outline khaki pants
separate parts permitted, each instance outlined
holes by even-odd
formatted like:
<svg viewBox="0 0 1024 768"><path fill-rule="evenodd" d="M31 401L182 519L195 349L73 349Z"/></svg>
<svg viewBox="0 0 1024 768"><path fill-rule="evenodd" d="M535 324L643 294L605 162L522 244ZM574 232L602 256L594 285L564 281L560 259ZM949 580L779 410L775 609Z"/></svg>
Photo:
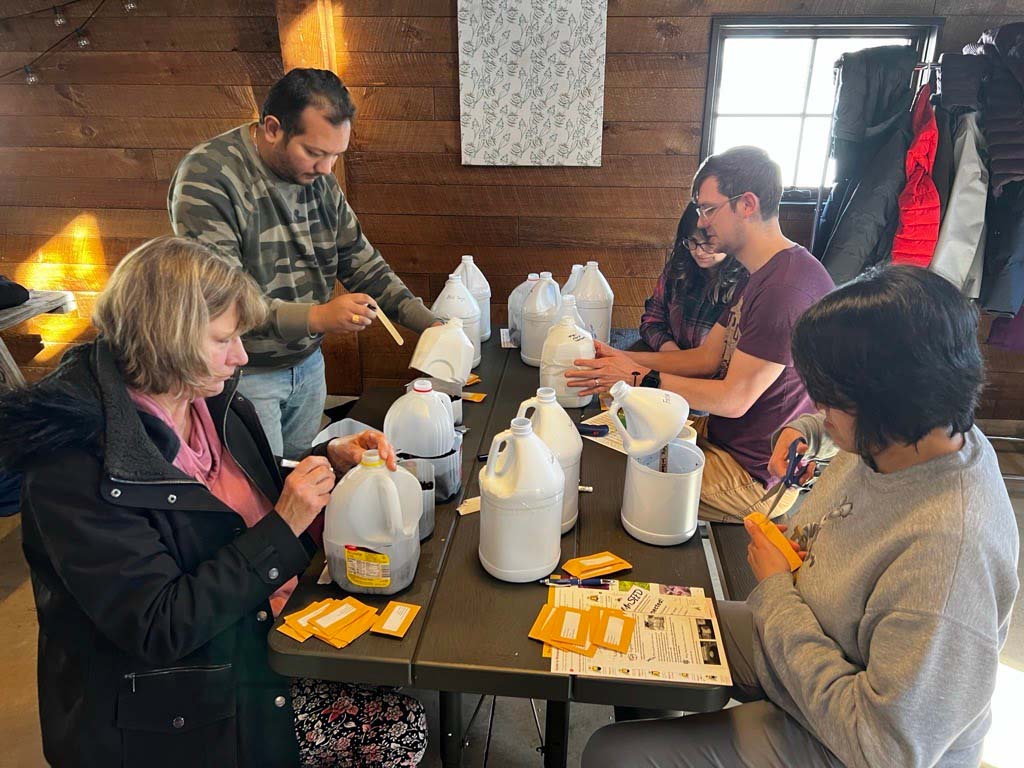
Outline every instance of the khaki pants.
<svg viewBox="0 0 1024 768"><path fill-rule="evenodd" d="M707 440L708 416L703 416L694 420L693 426L698 434L698 446L706 456L702 480L699 519L714 522L741 523L744 516L750 512L757 511L766 514L774 501L774 495L762 502L766 490L760 481L754 478L725 450ZM785 514L795 502L799 493L796 489L787 489L772 514L773 519Z"/></svg>

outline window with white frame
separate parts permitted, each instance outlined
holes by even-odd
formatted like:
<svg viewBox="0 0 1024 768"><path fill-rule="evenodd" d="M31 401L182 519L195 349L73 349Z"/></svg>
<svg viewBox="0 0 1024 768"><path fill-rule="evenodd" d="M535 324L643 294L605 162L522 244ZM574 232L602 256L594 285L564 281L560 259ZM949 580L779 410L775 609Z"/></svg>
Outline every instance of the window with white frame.
<svg viewBox="0 0 1024 768"><path fill-rule="evenodd" d="M762 147L781 165L787 200L809 199L820 186L829 186L834 179L833 161L827 159L832 111L835 97L834 65L843 53L884 45L908 45L917 49L921 61L927 61L933 53L941 19L894 20L805 19L719 18L713 24L702 155L717 153L734 146L749 144Z"/></svg>

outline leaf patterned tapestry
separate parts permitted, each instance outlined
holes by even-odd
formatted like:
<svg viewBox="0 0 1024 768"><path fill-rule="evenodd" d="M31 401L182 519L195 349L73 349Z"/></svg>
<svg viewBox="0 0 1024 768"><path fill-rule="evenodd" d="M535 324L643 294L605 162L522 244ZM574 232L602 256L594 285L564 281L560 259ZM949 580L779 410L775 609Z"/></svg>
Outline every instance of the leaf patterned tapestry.
<svg viewBox="0 0 1024 768"><path fill-rule="evenodd" d="M472 165L601 166L601 153L606 47L607 0L458 0L459 61L462 163Z"/></svg>

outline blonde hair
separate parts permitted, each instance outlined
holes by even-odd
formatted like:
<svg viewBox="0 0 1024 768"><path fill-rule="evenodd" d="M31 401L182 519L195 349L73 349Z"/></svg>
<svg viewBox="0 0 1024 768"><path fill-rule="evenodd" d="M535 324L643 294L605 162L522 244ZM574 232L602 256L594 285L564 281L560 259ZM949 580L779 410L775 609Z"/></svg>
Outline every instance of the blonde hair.
<svg viewBox="0 0 1024 768"><path fill-rule="evenodd" d="M129 387L151 394L195 395L210 374L204 347L209 322L235 306L238 314L238 333L244 333L265 324L268 310L266 301L254 280L197 241L166 236L148 241L131 252L120 261L96 303L92 320L110 345Z"/></svg>

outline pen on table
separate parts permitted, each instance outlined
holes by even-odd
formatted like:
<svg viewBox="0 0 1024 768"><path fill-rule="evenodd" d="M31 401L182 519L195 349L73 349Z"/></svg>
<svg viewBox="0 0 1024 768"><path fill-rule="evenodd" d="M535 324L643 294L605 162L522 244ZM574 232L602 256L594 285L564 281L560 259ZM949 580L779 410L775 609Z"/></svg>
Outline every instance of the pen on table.
<svg viewBox="0 0 1024 768"><path fill-rule="evenodd" d="M595 578L583 579L572 577L574 578L547 578L539 580L539 583L549 586L580 586L584 587L601 586L606 586L610 584L612 580L603 578Z"/></svg>

